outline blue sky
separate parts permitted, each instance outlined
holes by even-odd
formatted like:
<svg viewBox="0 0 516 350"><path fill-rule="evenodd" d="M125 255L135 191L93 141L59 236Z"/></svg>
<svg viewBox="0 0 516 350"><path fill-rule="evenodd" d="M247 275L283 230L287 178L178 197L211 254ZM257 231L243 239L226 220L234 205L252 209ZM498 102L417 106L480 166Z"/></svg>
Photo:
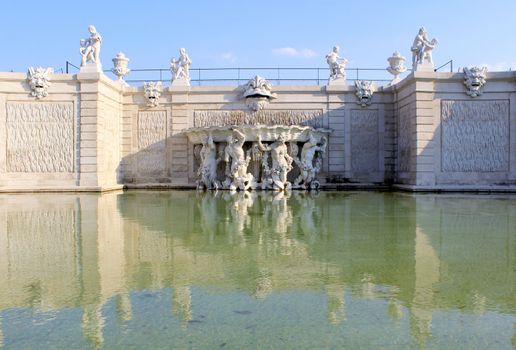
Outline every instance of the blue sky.
<svg viewBox="0 0 516 350"><path fill-rule="evenodd" d="M130 68L166 68L171 57L176 56L179 47L185 47L193 61L193 68L224 67L326 67L324 57L335 43L341 47L341 55L349 59L348 67L386 68L386 58L398 49L409 60L411 43L420 26L426 26L430 38L439 38L439 45L434 51L434 60L437 66L453 58L455 68L481 64L488 65L489 70L516 69L516 1L435 0L431 1L280 1L224 1L96 1L10 1L4 0L0 11L0 27L2 32L3 48L0 58L0 71L26 71L27 67L37 65L64 68L66 59L79 65L79 40L88 36L87 25L94 24L103 38L101 57L105 69L111 67L111 59L121 50L131 59Z"/></svg>

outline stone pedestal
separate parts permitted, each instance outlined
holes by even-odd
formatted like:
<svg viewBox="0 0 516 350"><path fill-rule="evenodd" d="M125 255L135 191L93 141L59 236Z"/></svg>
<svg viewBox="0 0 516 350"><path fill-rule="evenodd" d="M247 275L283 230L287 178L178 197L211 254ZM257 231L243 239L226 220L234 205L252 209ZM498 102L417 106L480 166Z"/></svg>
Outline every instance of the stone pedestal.
<svg viewBox="0 0 516 350"><path fill-rule="evenodd" d="M416 63L415 67L414 68L415 71L426 72L434 72L435 67L434 66L432 63L424 62L426 63Z"/></svg>
<svg viewBox="0 0 516 350"><path fill-rule="evenodd" d="M85 64L87 65L81 66L80 71L80 73L102 73L102 68L101 64L89 63Z"/></svg>
<svg viewBox="0 0 516 350"><path fill-rule="evenodd" d="M328 81L328 86L346 86L347 84L346 78L344 77L340 77L336 79L331 79L331 77Z"/></svg>
<svg viewBox="0 0 516 350"><path fill-rule="evenodd" d="M171 86L191 87L190 86L190 80L188 79L174 79L172 82Z"/></svg>

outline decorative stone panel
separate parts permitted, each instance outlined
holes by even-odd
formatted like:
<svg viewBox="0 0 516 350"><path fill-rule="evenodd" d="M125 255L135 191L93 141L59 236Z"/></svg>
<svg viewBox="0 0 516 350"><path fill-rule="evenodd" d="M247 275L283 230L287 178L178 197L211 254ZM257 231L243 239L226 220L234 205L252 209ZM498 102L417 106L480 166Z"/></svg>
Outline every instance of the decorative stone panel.
<svg viewBox="0 0 516 350"><path fill-rule="evenodd" d="M351 110L351 168L354 173L364 173L377 172L379 167L378 148L379 144L378 133L378 112L374 110Z"/></svg>
<svg viewBox="0 0 516 350"><path fill-rule="evenodd" d="M167 118L166 111L141 111L138 115L138 168L140 172L151 173L163 173L166 169L166 142Z"/></svg>
<svg viewBox="0 0 516 350"><path fill-rule="evenodd" d="M441 111L442 148L442 172L494 172L507 171L509 166L509 101L505 100L487 101L459 101L443 100Z"/></svg>
<svg viewBox="0 0 516 350"><path fill-rule="evenodd" d="M6 172L45 173L71 173L74 168L74 110L72 102L61 102L57 103L43 102L7 102L6 137Z"/></svg>
<svg viewBox="0 0 516 350"><path fill-rule="evenodd" d="M398 171L402 172L406 171L410 171L410 164L412 161L411 134L411 130L410 109L409 104L400 108L399 113L397 142L398 152Z"/></svg>
<svg viewBox="0 0 516 350"><path fill-rule="evenodd" d="M239 125L304 125L311 126L315 128L323 128L323 114L322 110L274 110L242 111L238 110L232 111L206 110L198 110L194 112L194 127L220 126Z"/></svg>

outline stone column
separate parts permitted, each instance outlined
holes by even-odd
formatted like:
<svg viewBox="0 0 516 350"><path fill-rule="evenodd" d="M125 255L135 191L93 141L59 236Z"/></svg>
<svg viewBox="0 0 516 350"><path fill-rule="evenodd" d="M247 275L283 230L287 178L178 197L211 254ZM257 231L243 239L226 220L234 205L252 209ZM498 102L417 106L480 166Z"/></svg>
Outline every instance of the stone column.
<svg viewBox="0 0 516 350"><path fill-rule="evenodd" d="M123 187L117 184L117 178L121 157L120 148L121 138L122 94L122 87L109 79L101 73L80 73L76 76L80 84L79 134L79 182L80 186L98 190L105 190Z"/></svg>

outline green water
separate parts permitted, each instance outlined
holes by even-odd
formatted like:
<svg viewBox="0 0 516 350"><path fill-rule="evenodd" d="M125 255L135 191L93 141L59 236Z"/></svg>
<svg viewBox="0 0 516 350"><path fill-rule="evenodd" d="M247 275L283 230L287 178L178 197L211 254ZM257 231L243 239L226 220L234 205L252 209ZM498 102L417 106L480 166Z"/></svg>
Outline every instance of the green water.
<svg viewBox="0 0 516 350"><path fill-rule="evenodd" d="M191 191L132 191L100 195L52 194L0 195L0 347L7 349L171 349L237 349L248 348L337 349L344 348L385 349L510 349L516 346L516 196L412 194L368 192L334 192L281 194L263 193L198 193Z"/></svg>

